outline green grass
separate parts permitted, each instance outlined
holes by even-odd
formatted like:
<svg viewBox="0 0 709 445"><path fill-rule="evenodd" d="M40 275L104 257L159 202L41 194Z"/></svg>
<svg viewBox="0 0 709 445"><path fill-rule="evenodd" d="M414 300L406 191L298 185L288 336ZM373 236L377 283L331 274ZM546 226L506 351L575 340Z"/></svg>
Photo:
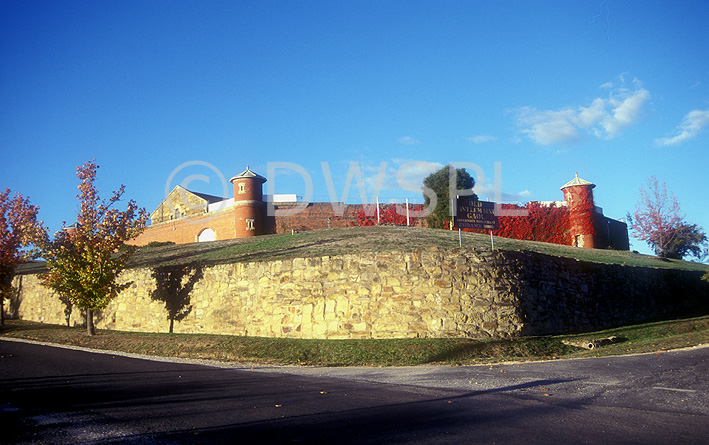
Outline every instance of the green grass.
<svg viewBox="0 0 709 445"><path fill-rule="evenodd" d="M245 239L145 248L136 255L132 264L135 267L167 262L172 263L198 261L213 263L264 261L302 257L332 256L353 253L381 253L394 250L408 250L427 247L454 248L460 247L458 233L449 231L396 226L375 226L317 230L293 234L269 235ZM699 263L676 260L663 260L653 256L643 255L627 251L616 251L608 249L583 249L546 243L495 237L495 248L502 250L523 250L593 262L636 266L698 270L707 270L707 266ZM462 233L462 245L467 248L490 249L491 243L489 235Z"/></svg>
<svg viewBox="0 0 709 445"><path fill-rule="evenodd" d="M16 337L102 349L155 355L254 363L301 364L325 366L446 364L472 364L597 356L658 351L709 343L709 316L691 319L644 324L582 335L504 340L438 339L346 340L309 340L203 335L138 333L114 331L99 331L99 335L87 337L82 328L71 328L21 321L10 321L0 329L0 336ZM450 249L459 247L458 232L391 226L379 226L320 230L291 234L269 235L244 239L177 245L142 246L131 261L131 267L151 267L194 263L211 264L279 260L349 254L376 254L390 251L432 247ZM677 260L661 260L655 257L624 251L577 248L537 242L495 238L495 248L502 250L523 250L599 263L706 271L707 265ZM562 340L595 339L618 335L623 342L588 351L565 345ZM463 248L490 249L489 235L462 233ZM33 273L42 271L43 263L29 263L18 268L18 273Z"/></svg>
<svg viewBox="0 0 709 445"><path fill-rule="evenodd" d="M317 230L291 234L266 235L251 238L176 245L142 246L131 260L130 267L152 267L193 263L212 264L280 260L350 254L375 254L395 250L410 250L418 248L437 247L446 249L459 247L458 232L441 230L395 226L373 226ZM706 271L707 265L686 261L660 259L654 256L643 255L627 251L618 251L602 249L585 249L546 243L494 237L495 248L501 250L535 251L539 253L591 262L635 266ZM472 233L461 233L463 248L491 249L490 236ZM35 273L43 270L43 263L31 263L19 266L18 273Z"/></svg>
<svg viewBox="0 0 709 445"><path fill-rule="evenodd" d="M97 336L87 337L84 329L15 320L8 320L5 326L0 326L0 337L20 338L106 350L162 356L212 360L250 364L273 364L329 366L407 366L427 364L454 365L466 365L619 355L638 353L657 352L709 343L709 316L655 322L583 334L529 338L484 340L462 339L383 339L361 340L324 340L250 337L192 334L169 334L98 330ZM605 338L616 335L620 342L590 350L581 349L564 344L564 340L589 340Z"/></svg>

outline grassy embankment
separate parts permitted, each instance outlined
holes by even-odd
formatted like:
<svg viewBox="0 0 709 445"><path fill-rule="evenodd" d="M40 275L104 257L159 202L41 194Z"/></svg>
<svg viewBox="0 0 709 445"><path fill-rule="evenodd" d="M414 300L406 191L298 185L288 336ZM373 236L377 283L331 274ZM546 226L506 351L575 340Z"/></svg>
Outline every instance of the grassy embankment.
<svg viewBox="0 0 709 445"><path fill-rule="evenodd" d="M228 336L196 334L137 333L133 332L98 330L97 336L87 337L84 329L12 320L0 328L0 338L7 337L20 338L107 350L172 357L203 359L249 364L277 364L331 366L384 366L433 364L452 365L465 365L618 355L636 353L657 352L709 343L709 316L649 323L584 334L503 340L439 339L314 340ZM599 339L617 335L621 342L588 350L566 345L562 340Z"/></svg>
<svg viewBox="0 0 709 445"><path fill-rule="evenodd" d="M312 257L331 256L346 254L383 253L394 250L407 250L430 247L459 248L459 237L457 232L418 228L391 226L376 226L318 230L290 234L268 235L251 238L153 247L142 246L131 261L130 267L152 267L200 262L204 264L283 260L301 257ZM602 249L585 249L546 243L494 237L495 248L499 250L527 250L554 256L567 257L585 261L633 266L695 270L707 270L707 265L679 260L663 260L653 256L638 254L631 251L618 251ZM461 238L463 248L491 249L490 235L463 232ZM43 270L43 263L33 263L19 268L18 273L31 273Z"/></svg>
<svg viewBox="0 0 709 445"><path fill-rule="evenodd" d="M444 339L334 340L279 339L193 334L173 334L139 333L99 330L95 337L87 337L82 329L11 320L5 327L0 328L0 336L14 337L102 349L163 356L265 364L297 364L327 366L346 366L361 365L380 366L428 364L476 364L561 358L575 358L660 351L709 343L709 315L696 318L656 322L578 335L502 340ZM339 255L349 253L372 253L428 247L454 248L459 246L458 232L398 227L367 227L315 231L283 235L271 235L243 240L231 240L197 244L142 247L132 261L132 267L139 267L181 264L196 262L211 264ZM655 257L620 251L585 249L542 243L495 238L495 248L505 250L530 250L550 255L569 257L586 261L634 266L696 270L707 270L706 265L676 260L663 261ZM597 339L618 336L623 341L589 351L566 345L562 340ZM490 237L485 235L462 233L463 247L490 249ZM41 269L41 263L23 268L25 273Z"/></svg>

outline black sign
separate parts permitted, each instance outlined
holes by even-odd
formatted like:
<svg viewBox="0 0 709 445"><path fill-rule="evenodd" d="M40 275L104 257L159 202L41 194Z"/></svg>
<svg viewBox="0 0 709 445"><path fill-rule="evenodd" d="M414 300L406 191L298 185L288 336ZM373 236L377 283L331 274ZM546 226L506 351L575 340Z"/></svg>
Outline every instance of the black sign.
<svg viewBox="0 0 709 445"><path fill-rule="evenodd" d="M495 214L495 203L459 198L457 201L457 216L455 219L455 226L462 228L469 228L497 230L498 226L498 220Z"/></svg>

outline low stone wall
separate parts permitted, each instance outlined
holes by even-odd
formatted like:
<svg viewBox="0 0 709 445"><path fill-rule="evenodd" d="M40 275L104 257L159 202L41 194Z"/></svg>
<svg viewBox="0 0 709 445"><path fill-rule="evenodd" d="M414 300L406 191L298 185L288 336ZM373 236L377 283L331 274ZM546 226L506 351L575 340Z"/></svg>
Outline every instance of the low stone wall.
<svg viewBox="0 0 709 445"><path fill-rule="evenodd" d="M305 338L478 337L502 337L551 334L607 327L644 320L708 302L708 287L700 280L701 272L654 269L588 263L529 252L431 248L374 255L352 255L186 268L135 269L126 271L122 278L134 283L96 316L96 327L101 328L155 332L168 332L168 307L174 315L174 332ZM66 323L66 305L40 284L37 275L19 275L15 277L16 296L6 304L7 316L55 324ZM83 318L77 309L70 312L69 324L83 324Z"/></svg>

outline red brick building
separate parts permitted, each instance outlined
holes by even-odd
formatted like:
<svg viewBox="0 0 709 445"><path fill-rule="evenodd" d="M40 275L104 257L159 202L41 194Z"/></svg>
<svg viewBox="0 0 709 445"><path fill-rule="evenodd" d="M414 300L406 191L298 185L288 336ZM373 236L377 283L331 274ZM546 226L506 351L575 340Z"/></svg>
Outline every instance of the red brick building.
<svg viewBox="0 0 709 445"><path fill-rule="evenodd" d="M142 245L156 241L160 242L171 241L179 244L215 240L242 238L268 234L352 226L360 223L357 213L366 209L364 205L344 205L341 216L337 214L331 203L303 203L292 200L279 202L278 195L265 200L262 191L266 178L251 171L247 166L246 170L230 179L233 185L233 198L227 199L191 191L179 186L175 187L151 215L151 225L132 243ZM590 248L601 248L610 247L621 250L628 250L629 244L626 224L603 216L601 209L594 204L592 191L595 185L578 177L561 187L564 194L564 201L554 203L568 208L570 225L554 229L570 231L571 245ZM414 224L420 227L426 227L425 220L419 219Z"/></svg>
<svg viewBox="0 0 709 445"><path fill-rule="evenodd" d="M343 215L336 215L332 205L328 203L320 203L276 202L271 199L267 203L262 192L266 178L251 171L247 166L246 170L230 179L233 185L233 198L227 199L191 191L177 185L150 216L151 225L137 238L133 240L133 244L142 245L156 241L160 242L171 241L179 244L203 241L242 238L266 234L351 226L357 223L357 212L364 207L360 205L345 205Z"/></svg>
<svg viewBox="0 0 709 445"><path fill-rule="evenodd" d="M564 201L568 207L570 219L570 228L572 245L577 247L594 248L612 248L618 250L629 250L629 240L627 226L624 222L605 217L601 208L595 205L593 191L596 185L588 181L581 179L577 176L561 187L564 197Z"/></svg>

